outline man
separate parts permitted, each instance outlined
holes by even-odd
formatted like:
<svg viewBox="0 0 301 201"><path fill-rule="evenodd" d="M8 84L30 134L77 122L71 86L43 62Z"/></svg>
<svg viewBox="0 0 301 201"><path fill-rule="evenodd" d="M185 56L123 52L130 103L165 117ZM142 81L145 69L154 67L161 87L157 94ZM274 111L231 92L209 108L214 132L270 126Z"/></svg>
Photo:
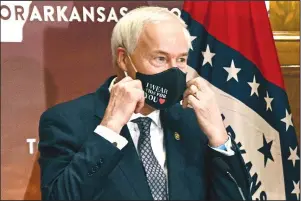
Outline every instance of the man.
<svg viewBox="0 0 301 201"><path fill-rule="evenodd" d="M185 81L188 75L187 56L190 45L190 36L183 21L165 9L157 7L143 7L132 10L119 21L114 28L111 41L114 67L117 75L110 78L95 92L56 106L46 111L41 117L39 130L40 136L39 148L40 156L42 198L46 200L79 200L101 199L108 200L161 200L246 199L250 199L249 187L249 177L238 149L225 130L219 109L214 98L214 94L200 77Z"/></svg>

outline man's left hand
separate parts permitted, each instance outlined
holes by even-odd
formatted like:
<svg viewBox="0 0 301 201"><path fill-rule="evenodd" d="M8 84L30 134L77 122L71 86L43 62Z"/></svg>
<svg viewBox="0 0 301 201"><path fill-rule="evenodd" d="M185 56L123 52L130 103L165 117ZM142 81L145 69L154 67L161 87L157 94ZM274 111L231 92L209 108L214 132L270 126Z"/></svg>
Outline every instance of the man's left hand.
<svg viewBox="0 0 301 201"><path fill-rule="evenodd" d="M192 107L194 110L200 127L207 136L209 141L209 145L212 147L217 147L223 144L228 140L228 136L225 128L223 122L220 111L215 98L214 93L210 88L205 80L201 77L197 77L187 82L187 88L184 93L183 104L183 108Z"/></svg>

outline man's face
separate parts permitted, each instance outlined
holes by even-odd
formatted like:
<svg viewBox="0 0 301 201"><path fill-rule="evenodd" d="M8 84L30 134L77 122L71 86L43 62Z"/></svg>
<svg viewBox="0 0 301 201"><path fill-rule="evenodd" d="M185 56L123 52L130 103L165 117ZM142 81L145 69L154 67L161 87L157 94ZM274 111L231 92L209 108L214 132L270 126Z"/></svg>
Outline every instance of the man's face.
<svg viewBox="0 0 301 201"><path fill-rule="evenodd" d="M155 24L151 23L145 25L139 39L135 50L131 56L131 59L137 71L144 74L154 74L159 73L173 67L177 67L181 70L186 73L187 71L187 55L189 50L189 46L186 38L183 31L183 27L177 22L173 20L168 20L170 21L160 22ZM128 73L131 77L135 77L135 71L128 58L127 67Z"/></svg>

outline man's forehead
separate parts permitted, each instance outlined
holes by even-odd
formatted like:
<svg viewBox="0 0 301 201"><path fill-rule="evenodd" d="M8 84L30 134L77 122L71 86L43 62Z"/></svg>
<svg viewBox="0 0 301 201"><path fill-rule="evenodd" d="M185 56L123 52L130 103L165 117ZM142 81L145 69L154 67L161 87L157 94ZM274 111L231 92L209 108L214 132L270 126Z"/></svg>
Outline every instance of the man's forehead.
<svg viewBox="0 0 301 201"><path fill-rule="evenodd" d="M183 30L183 26L173 20L167 20L169 21L164 21L152 23L146 23L142 31L141 35L147 36L147 37L156 39L164 36L179 36L184 34Z"/></svg>
<svg viewBox="0 0 301 201"><path fill-rule="evenodd" d="M183 30L185 28L178 23L166 21L166 22L153 23L149 23L145 25L143 29L139 38L137 46L142 46L143 48L147 48L160 50L164 51L164 49L169 50L169 49L177 47L181 49L181 47L186 50L188 47L187 38L186 40Z"/></svg>

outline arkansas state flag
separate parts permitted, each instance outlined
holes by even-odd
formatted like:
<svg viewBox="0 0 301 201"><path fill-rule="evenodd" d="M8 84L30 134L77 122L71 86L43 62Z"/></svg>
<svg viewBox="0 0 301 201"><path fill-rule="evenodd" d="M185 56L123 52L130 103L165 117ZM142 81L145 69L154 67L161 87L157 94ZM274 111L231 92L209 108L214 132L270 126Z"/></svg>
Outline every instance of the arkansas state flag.
<svg viewBox="0 0 301 201"><path fill-rule="evenodd" d="M298 200L300 191L300 171L299 150L293 123L287 95L285 91L280 67L267 12L264 1L188 1L184 3L181 16L188 26L192 43L188 59L188 65L209 82L216 95L228 133L233 137L238 145L246 163L246 167L252 179L251 192L253 200Z"/></svg>

